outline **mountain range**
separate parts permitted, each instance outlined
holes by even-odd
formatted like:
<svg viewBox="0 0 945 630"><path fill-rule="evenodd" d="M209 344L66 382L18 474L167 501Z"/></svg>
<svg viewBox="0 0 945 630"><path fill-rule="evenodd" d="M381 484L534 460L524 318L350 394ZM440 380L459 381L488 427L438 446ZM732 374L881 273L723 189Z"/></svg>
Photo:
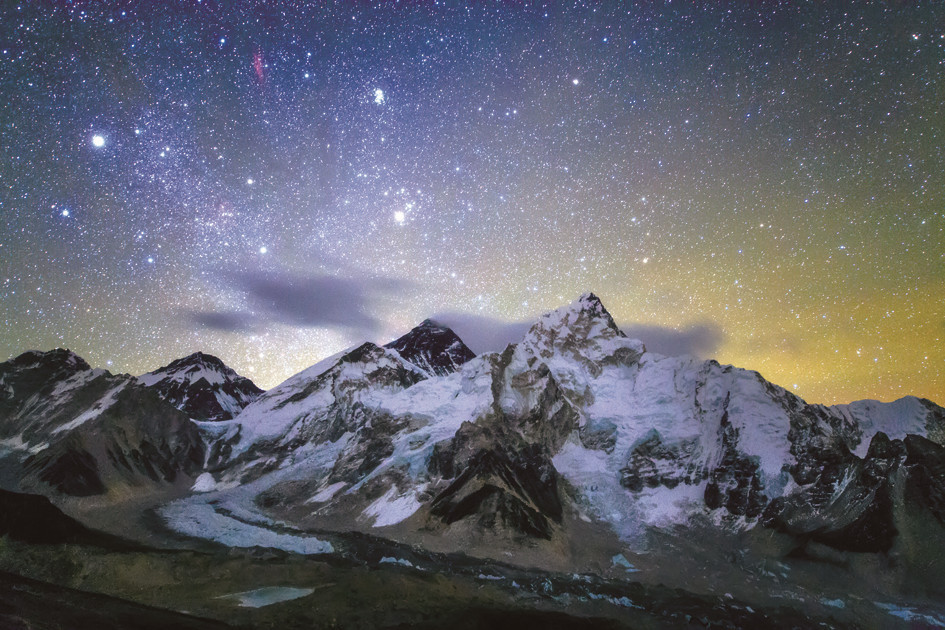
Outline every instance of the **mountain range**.
<svg viewBox="0 0 945 630"><path fill-rule="evenodd" d="M154 539L155 521L178 538L207 540L231 548L270 548L298 554L339 554L339 536L364 535L430 553L448 553L531 570L630 582L649 579L710 590L713 576L743 573L794 600L815 589L817 567L839 568L860 599L891 599L888 620L935 624L945 618L915 610L942 601L945 567L945 408L910 396L894 402L863 401L831 406L811 404L749 370L687 356L668 357L648 352L642 342L626 337L596 295L588 294L538 319L521 341L500 352L475 355L451 329L429 320L384 347L368 341L322 361L265 392L214 357L198 352L138 378L95 369L70 351L28 352L0 365L0 484L7 490L45 495L83 524L135 539ZM831 598L813 598L819 614L839 613ZM697 564L702 577L680 575Z"/></svg>

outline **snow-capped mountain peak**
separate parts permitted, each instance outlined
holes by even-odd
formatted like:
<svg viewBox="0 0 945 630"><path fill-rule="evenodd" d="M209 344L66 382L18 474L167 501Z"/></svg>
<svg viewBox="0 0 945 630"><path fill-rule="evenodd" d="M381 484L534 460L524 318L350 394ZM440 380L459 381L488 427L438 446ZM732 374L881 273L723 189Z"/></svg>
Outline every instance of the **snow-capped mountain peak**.
<svg viewBox="0 0 945 630"><path fill-rule="evenodd" d="M224 424L231 443L222 458L234 458L249 450L247 457L280 458L291 455L290 444L296 446L308 442L318 443L327 439L335 440L348 431L356 430L363 420L364 410L376 407L378 397L388 396L427 378L426 374L395 352L368 341L326 359L288 379L259 397L230 422Z"/></svg>
<svg viewBox="0 0 945 630"><path fill-rule="evenodd" d="M519 347L521 352L547 361L557 356L570 362L575 359L593 372L597 371L595 365L609 357L623 363L632 362L646 351L642 342L630 339L618 328L613 318L595 294L585 293L572 303L544 314L529 330ZM548 364L553 371L555 366Z"/></svg>
<svg viewBox="0 0 945 630"><path fill-rule="evenodd" d="M175 360L163 367L138 377L138 380L147 386L151 386L160 381L169 379L175 382L182 382L187 381L193 383L203 378L210 384L219 384L224 382L227 377L233 378L238 376L233 370L228 367L217 357L199 351L185 357Z"/></svg>
<svg viewBox="0 0 945 630"><path fill-rule="evenodd" d="M463 364L476 356L451 329L436 323L432 319L427 319L412 330L384 347L398 352L400 356L414 365L430 376L442 376L455 371Z"/></svg>
<svg viewBox="0 0 945 630"><path fill-rule="evenodd" d="M18 369L42 368L54 371L63 371L71 373L92 369L86 361L68 349L57 348L49 351L43 351L33 350L25 352L12 359L7 363L12 367Z"/></svg>
<svg viewBox="0 0 945 630"><path fill-rule="evenodd" d="M241 376L216 357L202 352L196 352L156 370L138 377L140 383L155 390L163 398L196 420L224 420L232 418L263 392L250 379Z"/></svg>

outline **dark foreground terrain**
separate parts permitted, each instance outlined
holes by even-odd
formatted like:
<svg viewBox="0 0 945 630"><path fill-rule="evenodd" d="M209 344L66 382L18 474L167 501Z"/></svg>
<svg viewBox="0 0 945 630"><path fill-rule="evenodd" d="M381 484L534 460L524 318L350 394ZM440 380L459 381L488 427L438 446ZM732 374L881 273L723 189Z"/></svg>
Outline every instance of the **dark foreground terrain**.
<svg viewBox="0 0 945 630"><path fill-rule="evenodd" d="M150 526L161 549L136 543L83 527L42 497L3 492L0 505L0 628L397 628L707 628L765 628L942 627L936 610L890 608L871 600L866 591L840 598L845 582L867 589L852 566L840 566L842 559L793 558L783 563L752 564L750 545L768 544L760 553L771 553L771 541L740 540L731 548L715 545L729 568L719 571L719 556L700 557L699 545L668 539L662 542L664 551L649 558L637 557L642 573L628 571L626 580L604 579L596 575L541 571L455 553L438 553L360 533L319 533L333 544L334 553L309 557L268 548L237 549L172 534L155 517ZM789 570L810 589L778 588L778 574ZM663 584L687 584L685 590Z"/></svg>

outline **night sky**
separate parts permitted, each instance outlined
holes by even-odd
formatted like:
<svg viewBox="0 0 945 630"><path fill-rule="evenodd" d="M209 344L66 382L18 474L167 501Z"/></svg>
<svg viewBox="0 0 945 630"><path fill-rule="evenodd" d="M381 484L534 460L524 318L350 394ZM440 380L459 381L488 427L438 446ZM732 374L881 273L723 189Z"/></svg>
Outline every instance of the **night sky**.
<svg viewBox="0 0 945 630"><path fill-rule="evenodd" d="M0 361L29 349L70 348L96 366L139 375L199 349L214 354L265 388L360 340L389 341L431 315L456 324L476 351L489 348L521 324L593 290L622 325L658 351L692 353L755 370L814 403L916 394L945 404L945 4L939 2L664 2L555 4L426 2L3 2L0 17Z"/></svg>

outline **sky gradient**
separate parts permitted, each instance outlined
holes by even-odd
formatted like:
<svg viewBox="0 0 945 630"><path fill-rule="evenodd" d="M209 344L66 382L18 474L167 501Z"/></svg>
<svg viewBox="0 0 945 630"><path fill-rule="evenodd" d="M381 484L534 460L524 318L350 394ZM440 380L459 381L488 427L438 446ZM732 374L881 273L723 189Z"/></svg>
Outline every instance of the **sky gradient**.
<svg viewBox="0 0 945 630"><path fill-rule="evenodd" d="M508 331L592 290L627 331L662 352L685 351L752 369L812 402L835 403L915 394L945 404L945 5L939 2L730 2L546 3L360 2L340 3L206 2L3 2L0 18L0 361L29 349L70 348L96 366L139 375L199 349L214 355L266 388L359 340L388 341L430 316L467 326L474 349L489 349Z"/></svg>

